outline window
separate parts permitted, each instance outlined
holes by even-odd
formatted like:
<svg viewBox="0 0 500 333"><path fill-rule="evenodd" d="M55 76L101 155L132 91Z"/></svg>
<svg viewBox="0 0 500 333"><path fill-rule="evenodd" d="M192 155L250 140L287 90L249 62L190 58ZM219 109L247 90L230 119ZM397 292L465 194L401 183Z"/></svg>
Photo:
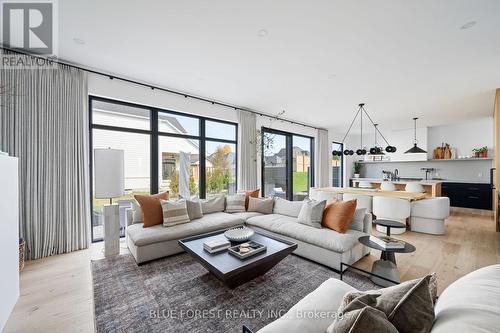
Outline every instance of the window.
<svg viewBox="0 0 500 333"><path fill-rule="evenodd" d="M343 185L343 154L340 156L333 156L332 154L332 185L335 187L342 187ZM332 142L331 151L338 151L343 152L343 144L341 143L336 142Z"/></svg>
<svg viewBox="0 0 500 333"><path fill-rule="evenodd" d="M120 213L121 235L124 236L125 228L125 211L130 207L134 194L145 194L169 191L171 199L183 196L198 196L202 198L223 193L234 193L236 189L237 124L200 117L97 97L91 97L90 104L91 134L91 157L95 148L112 148L124 150L125 194L120 198L113 198L111 202L120 204ZM103 205L109 203L109 199L97 199L92 197L92 241L98 241L103 239L103 224L102 209Z"/></svg>
<svg viewBox="0 0 500 333"><path fill-rule="evenodd" d="M313 146L314 142L313 138L307 137L270 129L263 128L261 141L262 143L262 174L263 196L280 197L292 200L300 201L308 196L310 187L313 182Z"/></svg>
<svg viewBox="0 0 500 333"><path fill-rule="evenodd" d="M206 176L206 189L207 197L211 197L220 193L233 194L236 192L236 145L228 143L210 141L206 141Z"/></svg>

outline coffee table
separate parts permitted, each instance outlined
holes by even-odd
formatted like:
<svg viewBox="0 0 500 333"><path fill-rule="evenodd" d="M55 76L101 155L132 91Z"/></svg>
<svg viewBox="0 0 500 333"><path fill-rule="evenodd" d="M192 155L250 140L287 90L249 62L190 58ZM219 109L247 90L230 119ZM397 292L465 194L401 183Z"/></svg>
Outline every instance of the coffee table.
<svg viewBox="0 0 500 333"><path fill-rule="evenodd" d="M383 286L388 286L392 285L386 280L388 280L399 283L400 281L400 275L396 263L395 253L410 253L415 251L417 249L411 244L404 241L405 247L402 249L386 249L369 240L370 236L363 236L358 239L360 243L371 248L381 251L381 255L380 259L374 262L372 268L372 273L375 275L371 277L372 281L377 284ZM376 275L381 276L385 278L385 280L376 277Z"/></svg>
<svg viewBox="0 0 500 333"><path fill-rule="evenodd" d="M232 255L225 251L214 254L207 252L203 247L203 242L225 239L224 233L227 229L195 236L177 241L181 247L193 257L197 260L210 272L222 282L230 288L234 288L259 276L264 274L290 254L297 248L297 244L277 237L276 236L255 231L255 233L250 239L266 246L267 250L245 259L240 259ZM239 243L233 243L234 246Z"/></svg>

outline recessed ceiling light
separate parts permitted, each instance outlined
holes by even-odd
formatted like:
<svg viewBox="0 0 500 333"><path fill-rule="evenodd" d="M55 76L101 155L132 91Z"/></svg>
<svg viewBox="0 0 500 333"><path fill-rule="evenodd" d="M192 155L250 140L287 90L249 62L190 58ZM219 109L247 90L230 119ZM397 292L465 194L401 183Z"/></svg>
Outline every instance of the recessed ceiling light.
<svg viewBox="0 0 500 333"><path fill-rule="evenodd" d="M264 37L268 35L268 31L266 29L262 29L258 31L258 35L261 37Z"/></svg>
<svg viewBox="0 0 500 333"><path fill-rule="evenodd" d="M73 38L73 41L77 44L81 45L85 44L85 41L79 38Z"/></svg>
<svg viewBox="0 0 500 333"><path fill-rule="evenodd" d="M461 27L461 28L459 29L464 30L471 28L476 25L477 22L475 21L471 21L469 22L468 22L462 26Z"/></svg>
<svg viewBox="0 0 500 333"><path fill-rule="evenodd" d="M337 77L337 75L335 74L330 74L328 77L328 79L333 79Z"/></svg>

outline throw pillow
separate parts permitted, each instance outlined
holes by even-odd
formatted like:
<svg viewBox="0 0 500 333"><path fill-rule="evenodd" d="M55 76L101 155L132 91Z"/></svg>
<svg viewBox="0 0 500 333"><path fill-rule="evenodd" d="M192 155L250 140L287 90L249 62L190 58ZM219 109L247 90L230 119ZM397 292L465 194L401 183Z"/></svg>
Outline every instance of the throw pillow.
<svg viewBox="0 0 500 333"><path fill-rule="evenodd" d="M245 206L245 194L243 193L238 193L236 194L227 196L226 199L226 207L225 212L230 213L242 212L246 211Z"/></svg>
<svg viewBox="0 0 500 333"><path fill-rule="evenodd" d="M356 208L356 209L353 216L352 221L349 226L349 229L354 230L361 231L359 232L364 232L364 221L366 213L366 208Z"/></svg>
<svg viewBox="0 0 500 333"><path fill-rule="evenodd" d="M368 332L387 333L398 333L398 331L388 320L386 315L381 311L369 306L368 306L357 309L346 309L346 311L337 317L327 330L327 333L364 333Z"/></svg>
<svg viewBox="0 0 500 333"><path fill-rule="evenodd" d="M218 212L223 212L225 208L225 197L226 196L222 195L220 196L216 196L216 197L204 200L201 200L202 209L202 213L205 214L213 213Z"/></svg>
<svg viewBox="0 0 500 333"><path fill-rule="evenodd" d="M137 223L141 223L143 222L142 211L138 202L134 199L131 203L132 213L133 211L132 220L132 224Z"/></svg>
<svg viewBox="0 0 500 333"><path fill-rule="evenodd" d="M335 200L330 203L326 206L324 216L323 215L322 225L326 227L336 231L340 233L344 233L348 230L349 226L352 221L356 208L356 199L352 200L346 201L341 201Z"/></svg>
<svg viewBox="0 0 500 333"><path fill-rule="evenodd" d="M255 189L257 190L249 190L251 191L246 190L238 191L238 193L244 193L245 195L245 209L248 210L249 203L249 199L250 197L257 198L259 197L260 189Z"/></svg>
<svg viewBox="0 0 500 333"><path fill-rule="evenodd" d="M277 214L298 218L299 215L302 207L303 202L299 201L291 201L277 197L274 198L275 201L273 211L274 214Z"/></svg>
<svg viewBox="0 0 500 333"><path fill-rule="evenodd" d="M188 214L186 200L182 199L177 201L172 201L160 200L163 212L163 227L169 227L185 223L190 222L189 216Z"/></svg>
<svg viewBox="0 0 500 333"><path fill-rule="evenodd" d="M272 214L273 212L274 201L273 198L258 198L250 197L247 211L252 212L258 212L264 214Z"/></svg>
<svg viewBox="0 0 500 333"><path fill-rule="evenodd" d="M186 200L187 211L189 216L189 219L192 220L197 219L203 217L201 201L197 200Z"/></svg>
<svg viewBox="0 0 500 333"><path fill-rule="evenodd" d="M142 212L143 227L150 227L155 225L162 224L163 220L163 214L161 205L160 200L168 200L169 196L168 192L152 195L133 195L139 204Z"/></svg>
<svg viewBox="0 0 500 333"><path fill-rule="evenodd" d="M325 208L326 204L326 200L321 201L317 201L308 199L305 199L302 203L302 207L298 216L298 222L312 227L318 228L322 228L321 222L323 217L323 212Z"/></svg>
<svg viewBox="0 0 500 333"><path fill-rule="evenodd" d="M382 289L365 292L351 292L344 295L352 300L346 305L344 300L338 311L344 313L355 308L361 308L367 306L373 307L385 313L388 319L400 333L428 333L432 327L434 320L434 306L429 285L431 276L429 275L423 278L404 282L398 285Z"/></svg>

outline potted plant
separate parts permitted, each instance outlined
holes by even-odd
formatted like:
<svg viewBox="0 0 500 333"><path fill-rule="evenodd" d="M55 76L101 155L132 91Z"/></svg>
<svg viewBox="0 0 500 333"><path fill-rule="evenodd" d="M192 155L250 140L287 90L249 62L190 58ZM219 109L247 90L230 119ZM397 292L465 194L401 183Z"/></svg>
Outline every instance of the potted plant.
<svg viewBox="0 0 500 333"><path fill-rule="evenodd" d="M358 162L354 162L354 176L355 178L359 178L360 177L360 173L362 165L362 164Z"/></svg>
<svg viewBox="0 0 500 333"><path fill-rule="evenodd" d="M473 149L474 155L477 158L481 158L481 157L485 158L488 157L488 150L487 146L483 146L485 147L475 148Z"/></svg>

